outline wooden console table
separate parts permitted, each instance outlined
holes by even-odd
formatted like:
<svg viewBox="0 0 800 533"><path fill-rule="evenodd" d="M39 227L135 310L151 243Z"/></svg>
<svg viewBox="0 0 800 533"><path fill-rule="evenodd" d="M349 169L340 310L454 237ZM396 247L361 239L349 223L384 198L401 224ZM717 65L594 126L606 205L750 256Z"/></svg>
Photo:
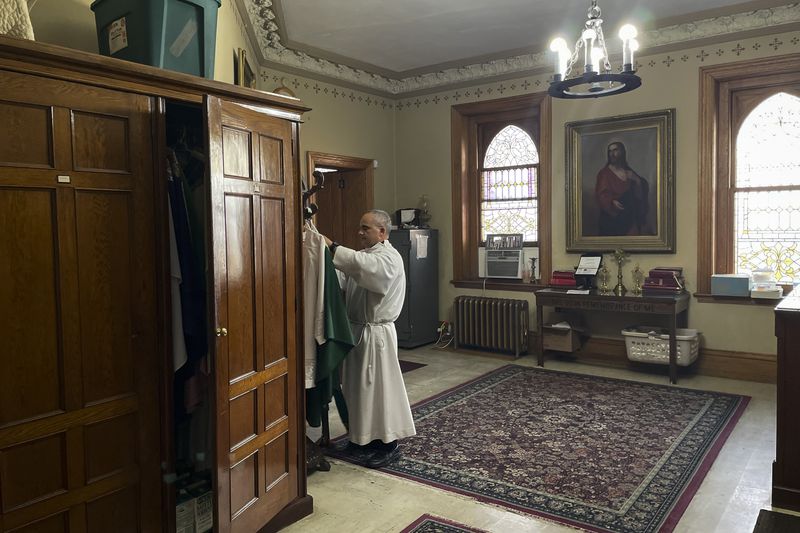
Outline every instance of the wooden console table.
<svg viewBox="0 0 800 533"><path fill-rule="evenodd" d="M564 289L543 289L535 292L537 312L538 338L538 366L544 366L543 330L543 307L547 306L552 307L592 311L632 313L642 315L664 315L669 317L669 374L671 383L677 383L677 350L676 327L686 327L688 320L688 308L690 296L687 292L678 295L650 296L617 296L613 294L603 294L593 291L589 294L568 294Z"/></svg>
<svg viewBox="0 0 800 533"><path fill-rule="evenodd" d="M794 291L775 308L775 332L777 339L777 410L776 433L776 459L773 464L772 489L772 502L773 506L800 511L800 435L800 418L798 414L800 407L800 394L797 387L800 382L800 358L797 353L800 348L800 296L794 296Z"/></svg>

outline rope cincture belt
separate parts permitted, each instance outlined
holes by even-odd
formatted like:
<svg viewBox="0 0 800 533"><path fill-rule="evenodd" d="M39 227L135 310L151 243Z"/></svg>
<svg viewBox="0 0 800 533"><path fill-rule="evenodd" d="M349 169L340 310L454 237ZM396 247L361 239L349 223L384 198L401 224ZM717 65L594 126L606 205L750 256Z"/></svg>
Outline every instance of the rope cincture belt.
<svg viewBox="0 0 800 533"><path fill-rule="evenodd" d="M363 339L363 334L365 329L391 324L394 323L390 321L376 322L357 322L351 321L351 324L357 326L361 326L361 333L357 342L356 341L356 346L360 345ZM368 371L368 384L372 384L374 381L375 368L374 363L375 354L376 350L370 350L368 365L367 369Z"/></svg>

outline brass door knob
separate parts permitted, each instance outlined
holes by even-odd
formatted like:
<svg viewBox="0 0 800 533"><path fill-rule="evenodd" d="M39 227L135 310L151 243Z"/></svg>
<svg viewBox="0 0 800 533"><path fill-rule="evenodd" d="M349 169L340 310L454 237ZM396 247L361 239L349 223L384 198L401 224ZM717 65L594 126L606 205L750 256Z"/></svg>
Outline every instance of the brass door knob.
<svg viewBox="0 0 800 533"><path fill-rule="evenodd" d="M219 337L226 337L228 334L228 332L226 328L222 327L223 328L217 328L216 331L216 336Z"/></svg>

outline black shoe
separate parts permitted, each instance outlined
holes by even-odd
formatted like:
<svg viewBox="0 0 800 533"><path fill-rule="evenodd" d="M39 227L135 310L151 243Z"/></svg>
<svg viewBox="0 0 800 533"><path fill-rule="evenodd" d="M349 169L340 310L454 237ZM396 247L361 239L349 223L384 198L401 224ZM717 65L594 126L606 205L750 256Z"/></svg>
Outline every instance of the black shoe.
<svg viewBox="0 0 800 533"><path fill-rule="evenodd" d="M365 467L376 469L385 467L400 458L401 454L399 447L395 447L394 449L387 451L378 451L372 454L372 455L364 464Z"/></svg>
<svg viewBox="0 0 800 533"><path fill-rule="evenodd" d="M332 443L329 447L331 451L338 453L347 453L352 452L359 451L366 448L366 446L362 446L354 443L345 438Z"/></svg>

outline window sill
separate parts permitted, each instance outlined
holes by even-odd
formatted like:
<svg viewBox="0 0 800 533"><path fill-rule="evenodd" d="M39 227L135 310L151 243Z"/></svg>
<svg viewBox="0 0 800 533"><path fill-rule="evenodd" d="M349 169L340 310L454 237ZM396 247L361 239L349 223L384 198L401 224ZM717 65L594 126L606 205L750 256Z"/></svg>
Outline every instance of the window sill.
<svg viewBox="0 0 800 533"><path fill-rule="evenodd" d="M451 280L451 284L458 288L484 289L489 290L498 290L524 292L532 292L548 287L539 283L531 283L514 280L500 280L488 279L462 280Z"/></svg>
<svg viewBox="0 0 800 533"><path fill-rule="evenodd" d="M735 304L738 305L754 305L759 306L774 307L781 302L783 298L773 299L744 297L736 296L723 296L701 293L694 293L693 295L699 303Z"/></svg>

